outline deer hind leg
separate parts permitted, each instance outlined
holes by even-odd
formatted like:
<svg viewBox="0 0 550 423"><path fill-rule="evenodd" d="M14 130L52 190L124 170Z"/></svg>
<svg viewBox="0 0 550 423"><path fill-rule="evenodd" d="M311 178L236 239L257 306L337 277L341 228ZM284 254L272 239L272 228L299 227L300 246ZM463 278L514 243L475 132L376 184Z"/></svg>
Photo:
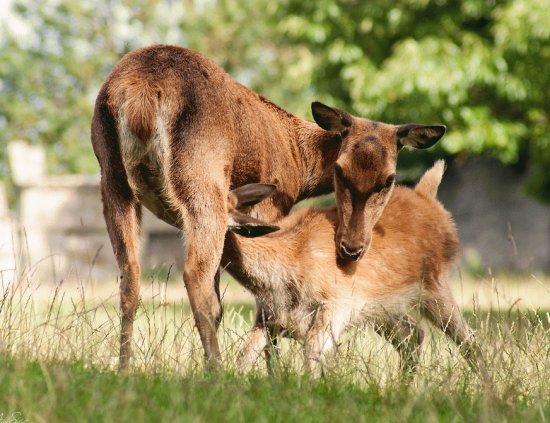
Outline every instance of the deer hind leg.
<svg viewBox="0 0 550 423"><path fill-rule="evenodd" d="M103 211L109 236L120 272L120 286L121 327L120 342L119 371L123 372L127 371L130 357L133 328L139 297L139 287L140 267L138 259L139 236L141 217L141 208L128 184L124 175L111 175L104 171L101 182L101 190L103 202Z"/></svg>
<svg viewBox="0 0 550 423"><path fill-rule="evenodd" d="M184 279L195 321L203 346L206 359L220 361L221 357L216 334L222 315L222 309L216 286L216 276L220 262L223 245L226 222L226 218L222 216L216 216L204 211L202 216L189 215L185 223L188 242L188 250L185 262Z"/></svg>
<svg viewBox="0 0 550 423"><path fill-rule="evenodd" d="M167 152L164 174L166 188L165 193L178 219L187 247L185 256L183 277L197 329L199 333L207 363L214 364L222 360L216 332L221 320L222 312L219 287L219 269L228 222L227 197L229 190L229 165L225 160L224 142L218 142L212 146L212 138L197 138L198 132L187 126L184 132L167 134Z"/></svg>
<svg viewBox="0 0 550 423"><path fill-rule="evenodd" d="M425 300L422 309L422 314L426 316L433 324L439 328L458 346L461 353L471 368L482 378L482 382L487 383L492 383L492 379L490 375L480 347L475 338L473 331L463 317L454 299L450 290L446 284L440 283L438 292L434 294L429 295L429 299Z"/></svg>
<svg viewBox="0 0 550 423"><path fill-rule="evenodd" d="M403 373L404 380L410 380L416 372L418 365L421 348L424 337L424 333L422 329L418 327L416 321L406 314L401 316L391 316L378 324L374 328L377 333L391 343L393 347L400 353L401 367Z"/></svg>
<svg viewBox="0 0 550 423"><path fill-rule="evenodd" d="M182 228L187 245L187 253L185 258L183 278L187 291L196 326L200 336L206 360L211 363L222 361L216 334L222 315L219 287L219 269L228 219L226 207L228 187L223 188L223 184L204 178L202 179L193 174L179 175L176 180L175 172L171 172L169 181L172 193L171 200L174 208L178 209L181 220ZM213 172L212 165L203 164L203 168L210 168L210 176ZM176 168L185 169L182 164ZM199 163L193 165L201 167Z"/></svg>
<svg viewBox="0 0 550 423"><path fill-rule="evenodd" d="M103 212L110 240L120 272L120 292L121 322L119 370L125 372L128 367L131 351L131 344L134 320L138 303L140 266L138 260L139 235L141 215L141 208L135 192L130 185L122 159L119 146L119 140L114 119L107 105L107 96L104 86L98 95L91 130L91 139L94 151L98 159L101 169L101 177L100 188L103 205Z"/></svg>

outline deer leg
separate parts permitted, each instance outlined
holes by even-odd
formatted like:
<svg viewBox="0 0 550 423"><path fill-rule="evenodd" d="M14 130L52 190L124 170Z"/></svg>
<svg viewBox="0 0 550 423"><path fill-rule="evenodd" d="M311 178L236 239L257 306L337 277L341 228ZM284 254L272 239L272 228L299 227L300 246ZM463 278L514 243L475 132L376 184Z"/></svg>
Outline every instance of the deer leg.
<svg viewBox="0 0 550 423"><path fill-rule="evenodd" d="M424 336L423 332L412 318L406 315L401 316L393 316L383 321L374 328L376 332L390 342L400 355L401 365L404 377L407 381L415 374L418 364L420 351Z"/></svg>
<svg viewBox="0 0 550 423"><path fill-rule="evenodd" d="M223 311L224 311L222 302L220 289L221 271L221 265L219 265L215 274L214 281L213 280L214 285L214 289L217 299L217 300L220 305L220 309L219 316L215 319L216 329L217 330L222 320L223 315Z"/></svg>
<svg viewBox="0 0 550 423"><path fill-rule="evenodd" d="M432 323L443 331L459 348L462 355L470 366L481 378L483 382L492 385L492 379L490 375L480 347L475 338L473 331L464 319L448 287L444 284L440 284L441 287L438 293L432 294L429 299L425 301L422 308L422 312Z"/></svg>
<svg viewBox="0 0 550 423"><path fill-rule="evenodd" d="M274 330L270 329L267 333L268 337L268 343L264 349L264 353L268 375L274 376L274 372L279 360L278 337L278 333Z"/></svg>
<svg viewBox="0 0 550 423"><path fill-rule="evenodd" d="M227 192L214 182L201 180L189 176L184 178L179 176L186 181L185 185L178 184L176 180L171 180L171 186L175 193L173 203L179 203L179 208L184 236L187 242L187 252L184 265L184 273L183 277L197 329L199 333L207 362L213 363L222 361L216 334L221 318L222 310L220 301L219 280L220 276L219 269L228 219L226 206Z"/></svg>
<svg viewBox="0 0 550 423"><path fill-rule="evenodd" d="M279 330L273 322L273 316L270 310L260 301L256 299L257 312L256 317L255 327L264 327L267 335L267 342L264 348L264 355L265 357L267 370L269 375L273 375L274 371L274 368L279 357L279 351L277 348Z"/></svg>
<svg viewBox="0 0 550 423"><path fill-rule="evenodd" d="M343 328L332 319L332 313L323 307L319 307L315 315L312 323L306 335L304 350L305 356L305 364L307 371L314 376L318 376L322 367L324 355L333 348L338 340Z"/></svg>
<svg viewBox="0 0 550 423"><path fill-rule="evenodd" d="M257 360L258 358L269 342L267 330L265 327L255 326L250 333L244 347L241 350L237 359L237 368L239 372L248 372Z"/></svg>
<svg viewBox="0 0 550 423"><path fill-rule="evenodd" d="M131 344L134 320L138 303L139 293L139 282L140 268L138 259L139 233L141 217L141 208L136 194L129 182L125 167L120 152L118 136L114 119L107 106L106 92L102 89L98 96L91 128L91 138L93 147L101 168L100 190L103 204L103 212L110 240L120 273L120 290L121 324L119 364L119 370L123 372L127 370L131 352Z"/></svg>
<svg viewBox="0 0 550 423"><path fill-rule="evenodd" d="M115 181L109 179L109 175L102 174L101 189L103 204L103 211L109 236L120 272L120 291L121 325L119 362L119 371L123 372L127 371L131 352L131 345L134 321L139 299L139 284L140 268L138 259L139 234L141 215L141 208L127 183L126 178L120 177Z"/></svg>
<svg viewBox="0 0 550 423"><path fill-rule="evenodd" d="M193 234L189 239L195 240L189 244L187 257L185 262L184 281L187 290L197 329L199 333L207 361L221 361L221 356L216 334L221 318L222 310L219 298L216 291L215 280L223 246L223 236L222 223L217 221L217 228L213 227L208 230Z"/></svg>

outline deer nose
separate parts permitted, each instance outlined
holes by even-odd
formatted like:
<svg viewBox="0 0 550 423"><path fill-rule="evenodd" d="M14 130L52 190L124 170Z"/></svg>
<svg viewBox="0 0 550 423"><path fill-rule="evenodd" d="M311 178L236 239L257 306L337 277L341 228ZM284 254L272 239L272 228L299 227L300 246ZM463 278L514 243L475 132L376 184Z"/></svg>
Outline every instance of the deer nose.
<svg viewBox="0 0 550 423"><path fill-rule="evenodd" d="M363 247L351 247L347 246L344 242L340 242L340 254L342 258L346 259L350 259L354 261L357 261L361 256L363 251Z"/></svg>

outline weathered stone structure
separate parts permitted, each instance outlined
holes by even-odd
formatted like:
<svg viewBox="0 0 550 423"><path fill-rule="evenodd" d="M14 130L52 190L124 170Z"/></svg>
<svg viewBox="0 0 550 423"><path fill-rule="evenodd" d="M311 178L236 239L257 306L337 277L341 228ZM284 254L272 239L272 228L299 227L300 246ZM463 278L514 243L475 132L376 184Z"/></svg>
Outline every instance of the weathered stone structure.
<svg viewBox="0 0 550 423"><path fill-rule="evenodd" d="M15 274L15 270L17 266L18 251L16 222L13 218L12 213L9 211L4 186L0 183L0 292L12 281Z"/></svg>
<svg viewBox="0 0 550 423"><path fill-rule="evenodd" d="M41 147L30 146L22 142L15 142L10 145L9 153L13 179L17 192L17 218L19 231L18 238L25 247L22 252L24 266L34 271L40 280L57 281L74 278L84 279L90 277L101 280L113 276L116 272L116 265L104 223L99 192L99 175L46 175L45 156ZM178 231L151 215L148 211L144 209L142 232L142 243L141 254L144 268L162 265L169 266L182 261L181 253L182 245Z"/></svg>
<svg viewBox="0 0 550 423"><path fill-rule="evenodd" d="M445 175L439 193L440 199L452 213L457 223L465 260L471 259L473 253L478 255L481 266L496 270L527 271L550 271L550 207L527 197L523 191L524 175L489 158L480 157L470 159L461 166L450 166Z"/></svg>

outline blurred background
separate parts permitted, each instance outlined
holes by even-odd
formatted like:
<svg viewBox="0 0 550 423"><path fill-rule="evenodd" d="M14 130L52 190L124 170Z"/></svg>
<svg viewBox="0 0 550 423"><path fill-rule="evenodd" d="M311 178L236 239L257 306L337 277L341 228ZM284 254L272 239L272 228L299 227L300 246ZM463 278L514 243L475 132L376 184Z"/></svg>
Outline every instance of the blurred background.
<svg viewBox="0 0 550 423"><path fill-rule="evenodd" d="M445 157L449 165L439 197L456 218L463 245L463 271L476 275L498 272L518 274L550 272L550 0L401 0L397 1L209 0L190 1L136 0L81 1L57 0L3 0L0 9L0 247L0 267L4 285L20 268L56 283L70 277L104 280L117 272L102 218L98 189L98 165L90 145L90 123L96 94L114 64L128 51L154 43L170 43L195 49L209 56L237 80L298 115L311 119L310 104L314 99L346 109L356 115L394 123L445 123L449 132L436 147L426 152L402 152L399 158L399 179L410 184L438 157ZM142 251L145 273L168 277L168 268L181 265L180 234L146 215Z"/></svg>

